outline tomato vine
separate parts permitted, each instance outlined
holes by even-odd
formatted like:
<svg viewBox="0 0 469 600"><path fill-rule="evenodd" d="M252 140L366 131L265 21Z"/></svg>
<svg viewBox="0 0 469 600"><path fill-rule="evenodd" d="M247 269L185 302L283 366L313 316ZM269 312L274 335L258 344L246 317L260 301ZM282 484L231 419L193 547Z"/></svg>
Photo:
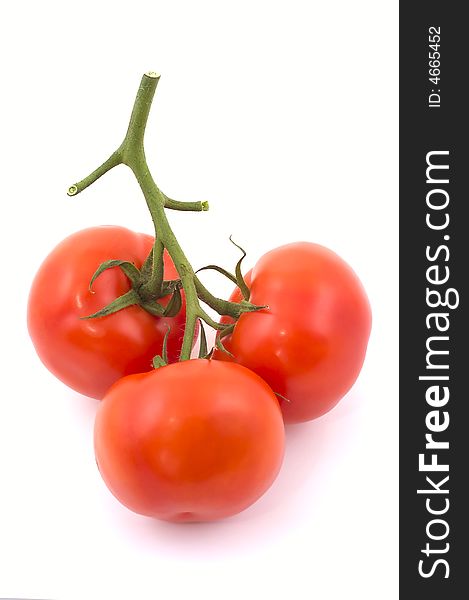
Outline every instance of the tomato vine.
<svg viewBox="0 0 469 600"><path fill-rule="evenodd" d="M208 202L183 202L171 199L158 188L147 164L144 147L144 136L149 113L160 76L153 72L147 72L142 78L133 107L127 132L122 143L103 164L86 177L68 188L68 196L75 196L87 188L103 175L122 163L131 169L143 193L154 224L155 240L153 248L141 270L116 259L101 264L93 279L107 268L121 268L130 280L132 290L89 318L97 318L123 309L132 304L138 304L144 309L157 316L174 314L175 309L180 309L180 288L184 289L186 300L186 326L179 360L189 360L198 320L203 321L218 331L217 344L221 348L221 338L232 331L232 325L217 322L208 315L201 302L213 309L220 315L224 315L236 320L243 313L256 311L267 307L254 305L245 299L239 302L229 301L216 297L203 285L181 247L169 223L165 209L188 211L208 211ZM175 264L180 280L171 282L163 280L163 253L165 248ZM238 262L236 270L236 280L245 297L247 296L247 287L242 277ZM165 309L156 301L170 292L174 295Z"/></svg>

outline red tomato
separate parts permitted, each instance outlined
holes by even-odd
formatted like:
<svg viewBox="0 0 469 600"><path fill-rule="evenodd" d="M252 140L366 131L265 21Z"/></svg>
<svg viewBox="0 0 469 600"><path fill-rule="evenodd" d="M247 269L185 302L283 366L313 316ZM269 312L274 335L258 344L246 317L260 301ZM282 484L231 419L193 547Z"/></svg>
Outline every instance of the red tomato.
<svg viewBox="0 0 469 600"><path fill-rule="evenodd" d="M356 274L341 258L327 248L313 243L299 242L280 247L269 252L260 259L250 273L247 281L251 289L250 302L259 305L268 305L269 309L254 313L245 313L239 318L232 335L223 340L224 346L234 355L234 359L217 349L213 357L226 361L234 360L259 374L274 391L288 400L280 402L285 422L292 423L305 421L319 417L331 409L353 385L363 364L371 328L371 310L366 294ZM240 301L240 293L237 289L232 295L233 300Z"/></svg>
<svg viewBox="0 0 469 600"><path fill-rule="evenodd" d="M278 402L272 391L262 379L242 366L215 361L196 359L166 366L148 373L129 376L120 380L109 390L99 408L95 425L95 450L98 467L106 484L119 501L135 512L167 521L181 522L214 520L236 514L255 502L272 484L281 466L284 448L284 426Z"/></svg>
<svg viewBox="0 0 469 600"><path fill-rule="evenodd" d="M153 237L116 226L102 226L82 230L66 238L52 251L42 264L33 282L28 305L28 326L30 335L40 359L52 373L70 387L85 395L101 399L111 385L125 375L149 370L153 356L162 352L162 341L169 325L171 329L168 341L168 354L171 362L178 358L184 330L185 316L184 307L175 318L156 318L138 306L131 306L109 316L88 320L79 319L101 309L130 288L129 281L119 268L108 269L95 280L92 293L89 289L90 279L100 264L110 258L131 261L140 269L153 244ZM177 278L177 272L169 256L165 255L165 278L172 279Z"/></svg>

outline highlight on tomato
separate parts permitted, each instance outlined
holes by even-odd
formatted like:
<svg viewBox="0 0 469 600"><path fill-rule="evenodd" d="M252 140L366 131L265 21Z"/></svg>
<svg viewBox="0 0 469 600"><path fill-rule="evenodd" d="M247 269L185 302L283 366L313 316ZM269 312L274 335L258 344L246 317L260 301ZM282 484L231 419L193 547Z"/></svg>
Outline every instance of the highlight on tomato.
<svg viewBox="0 0 469 600"><path fill-rule="evenodd" d="M209 521L235 515L255 502L272 484L281 466L284 449L284 426L277 398L269 387L258 375L239 365L204 359L195 359L161 367L148 373L125 377L112 386L99 406L95 426L95 450L98 467L107 486L120 502L137 513L172 522Z"/></svg>
<svg viewBox="0 0 469 600"><path fill-rule="evenodd" d="M181 310L173 317L155 316L137 304L138 296L133 297L129 277L117 266L103 270L90 287L90 281L101 264L114 259L136 277L152 248L154 237L117 226L100 226L82 230L69 236L56 246L43 262L33 282L28 303L28 329L39 358L53 374L71 388L87 396L101 399L109 387L120 378L129 374L148 371L151 367L153 357L161 352L163 341L168 329L167 350L170 363L178 359L184 332L185 316L185 294L181 293ZM178 276L171 258L164 252L164 277L174 281ZM118 300L125 308L111 314L87 319L124 296L123 300ZM147 306L149 310L156 310L156 302L150 299ZM168 305L171 295L161 299L161 304Z"/></svg>
<svg viewBox="0 0 469 600"><path fill-rule="evenodd" d="M359 279L350 266L335 253L320 245L307 242L297 242L274 249L263 255L245 279L250 289L249 301L257 305L267 305L268 308L255 313L242 313L231 335L223 339L223 344L230 355L217 348L213 358L239 363L260 375L281 398L281 409L286 423L302 422L319 417L332 409L349 390L357 378L363 365L371 328L371 309L366 293ZM241 292L236 288L230 299L238 302L241 298ZM223 317L222 322L229 323L229 319Z"/></svg>

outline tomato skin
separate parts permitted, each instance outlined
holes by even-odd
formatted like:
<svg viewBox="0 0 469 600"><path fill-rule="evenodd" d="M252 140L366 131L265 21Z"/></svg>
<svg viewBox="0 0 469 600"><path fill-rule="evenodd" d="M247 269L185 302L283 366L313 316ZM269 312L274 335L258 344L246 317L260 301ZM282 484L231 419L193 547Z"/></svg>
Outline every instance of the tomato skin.
<svg viewBox="0 0 469 600"><path fill-rule="evenodd" d="M71 388L87 396L101 399L109 387L121 377L132 373L149 371L153 356L161 353L163 339L169 325L171 329L168 341L169 361L177 360L184 332L185 306L175 318L156 318L137 306L132 306L105 317L88 320L79 319L100 309L130 289L129 281L119 268L110 269L102 273L93 283L93 293L89 289L90 279L100 264L109 259L128 260L140 268L153 245L153 237L116 226L100 226L78 231L59 243L44 260L33 282L28 303L28 329L36 350L42 362L53 374ZM177 272L169 256L165 255L165 278L170 279L177 278Z"/></svg>
<svg viewBox="0 0 469 600"><path fill-rule="evenodd" d="M363 364L371 328L371 310L364 288L353 270L336 254L323 246L306 242L298 242L274 249L263 256L248 275L247 282L251 289L250 302L260 305L268 305L269 309L254 313L243 314L238 321L232 335L223 340L224 346L234 355L234 359L217 349L213 358L225 361L233 360L259 374L278 393L290 401L280 401L285 423L295 423L317 418L332 409L351 387L358 376ZM240 292L236 289L231 299L240 300Z"/></svg>
<svg viewBox="0 0 469 600"><path fill-rule="evenodd" d="M173 522L210 521L233 515L248 507L270 487L280 468L284 449L284 426L278 402L272 391L261 378L239 365L201 359L195 359L170 365L148 373L129 376L118 381L108 392L98 410L95 426L95 450L98 467L106 484L120 502L137 513Z"/></svg>

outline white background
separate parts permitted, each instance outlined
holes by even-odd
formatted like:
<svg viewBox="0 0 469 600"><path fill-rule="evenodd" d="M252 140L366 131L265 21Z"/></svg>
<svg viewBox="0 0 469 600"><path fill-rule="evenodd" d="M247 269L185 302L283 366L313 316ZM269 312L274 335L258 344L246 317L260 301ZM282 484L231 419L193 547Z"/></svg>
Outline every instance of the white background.
<svg viewBox="0 0 469 600"><path fill-rule="evenodd" d="M63 599L152 598L173 599L296 598L386 600L397 596L397 1L213 1L13 2L3 6L0 22L1 98L1 243L0 558L0 596ZM25 327L26 300L31 280L44 255L67 234L93 224L119 224L151 233L151 222L135 181L124 167L117 168L76 199L66 198L65 188L95 168L121 141L141 75L150 68L162 74L149 124L146 153L157 182L167 194L182 200L210 200L210 213L171 213L171 221L195 268L214 261L231 268L239 254L227 241L230 234L247 249L249 266L268 249L293 240L312 240L333 248L352 265L366 285L373 309L374 325L365 367L355 387L335 410L316 422L288 428L285 463L277 482L263 498L239 516L211 525L171 525L137 516L120 506L103 485L93 460L92 433L96 402L68 390L42 367L34 352ZM231 290L220 275L207 274L206 283L221 295Z"/></svg>

